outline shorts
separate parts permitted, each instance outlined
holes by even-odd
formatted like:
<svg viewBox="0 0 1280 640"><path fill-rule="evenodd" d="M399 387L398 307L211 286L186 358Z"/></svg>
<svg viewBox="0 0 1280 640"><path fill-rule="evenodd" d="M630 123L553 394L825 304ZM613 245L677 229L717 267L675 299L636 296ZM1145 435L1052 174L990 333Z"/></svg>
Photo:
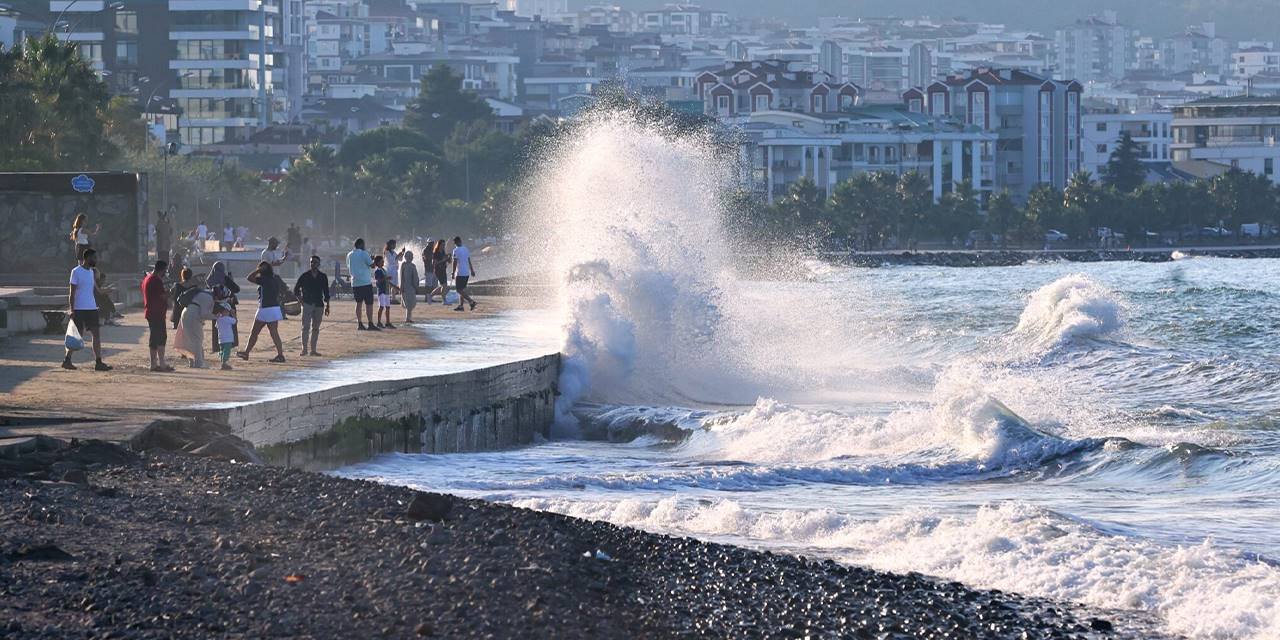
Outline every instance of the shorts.
<svg viewBox="0 0 1280 640"><path fill-rule="evenodd" d="M466 289L468 285L469 277L471 276L455 276L455 288L460 292Z"/></svg>
<svg viewBox="0 0 1280 640"><path fill-rule="evenodd" d="M269 323L278 322L283 320L283 313L281 307L277 306L271 307L260 307L256 313L255 320L260 322Z"/></svg>
<svg viewBox="0 0 1280 640"><path fill-rule="evenodd" d="M447 286L448 280L448 276L446 271L443 267L434 271L434 274L436 279L440 285Z"/></svg>
<svg viewBox="0 0 1280 640"><path fill-rule="evenodd" d="M373 287L370 283L370 285L353 286L353 293L356 303L373 304Z"/></svg>
<svg viewBox="0 0 1280 640"><path fill-rule="evenodd" d="M76 327L82 334L87 331L92 332L96 334L99 330L99 311L95 309L93 310L74 310L72 313L72 320Z"/></svg>
<svg viewBox="0 0 1280 640"><path fill-rule="evenodd" d="M148 323L150 332L149 339L149 348L155 348L163 347L167 345L167 327L164 319L148 319Z"/></svg>
<svg viewBox="0 0 1280 640"><path fill-rule="evenodd" d="M384 308L388 308L391 306L390 302L390 298L389 294L379 293L378 296L378 301L379 307Z"/></svg>

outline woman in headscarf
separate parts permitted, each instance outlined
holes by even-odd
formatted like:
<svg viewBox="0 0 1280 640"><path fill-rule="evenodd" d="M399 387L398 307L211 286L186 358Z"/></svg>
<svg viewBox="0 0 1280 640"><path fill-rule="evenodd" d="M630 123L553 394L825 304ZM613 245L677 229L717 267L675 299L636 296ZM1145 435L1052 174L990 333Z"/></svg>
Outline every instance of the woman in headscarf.
<svg viewBox="0 0 1280 640"><path fill-rule="evenodd" d="M240 292L240 288L235 282L223 261L217 261L213 264L207 279L207 283L216 303L226 302L234 310L238 302L235 296ZM221 344L219 338L216 319L211 322L212 343L211 351L217 354L220 350ZM233 324L233 344L238 345L238 330Z"/></svg>
<svg viewBox="0 0 1280 640"><path fill-rule="evenodd" d="M203 347L203 323L215 317L215 305L213 296L208 287L206 275L200 274L191 279L191 287L181 295L183 299L189 298L183 308L182 315L175 337L175 346L178 352L189 359L193 368L206 368Z"/></svg>
<svg viewBox="0 0 1280 640"><path fill-rule="evenodd" d="M406 323L413 323L412 314L417 302L416 295L419 280L419 276L412 252L406 251L404 255L404 260L400 263L399 279L402 296L402 303L406 312Z"/></svg>
<svg viewBox="0 0 1280 640"><path fill-rule="evenodd" d="M178 280L173 286L170 291L171 308L172 307L170 320L175 330L180 322L182 309L179 305L183 293L192 286L193 280L193 273L189 267L183 267L178 273Z"/></svg>

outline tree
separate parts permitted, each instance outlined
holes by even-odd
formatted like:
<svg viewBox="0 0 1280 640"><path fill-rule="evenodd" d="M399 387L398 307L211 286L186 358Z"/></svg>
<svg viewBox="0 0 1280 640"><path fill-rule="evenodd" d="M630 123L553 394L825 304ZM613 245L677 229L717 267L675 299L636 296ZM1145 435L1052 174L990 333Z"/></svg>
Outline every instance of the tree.
<svg viewBox="0 0 1280 640"><path fill-rule="evenodd" d="M356 169L362 161L371 156L386 152L392 148L412 148L440 156L440 145L433 142L417 130L401 127L380 127L346 137L337 153L336 159L339 164L349 169Z"/></svg>
<svg viewBox="0 0 1280 640"><path fill-rule="evenodd" d="M934 226L944 238L966 238L970 231L978 227L979 221L979 205L976 193L971 183L966 180L954 185L953 189L943 195L935 209Z"/></svg>
<svg viewBox="0 0 1280 640"><path fill-rule="evenodd" d="M462 89L462 77L454 74L448 65L436 64L421 78L419 94L407 107L404 122L406 127L419 131L434 143L442 144L458 124L479 121L488 123L492 121L493 113L487 102L475 93Z"/></svg>
<svg viewBox="0 0 1280 640"><path fill-rule="evenodd" d="M831 226L836 233L849 237L860 238L863 248L870 249L881 247L888 231L897 226L899 201L897 193L897 177L893 174L860 173L836 185L831 201Z"/></svg>
<svg viewBox="0 0 1280 640"><path fill-rule="evenodd" d="M1007 189L991 195L988 205L987 228L989 232L999 236L1001 247L1005 246L1010 235L1023 224L1022 213L1015 204Z"/></svg>
<svg viewBox="0 0 1280 640"><path fill-rule="evenodd" d="M1232 167L1230 170L1211 179L1208 184L1208 192L1219 220L1229 229L1237 229L1241 224L1246 223L1275 220L1277 216L1276 194L1269 180L1257 174ZM1215 226L1219 223L1214 221Z"/></svg>
<svg viewBox="0 0 1280 640"><path fill-rule="evenodd" d="M1056 229L1062 226L1065 219L1065 209L1062 193L1049 184L1037 184L1030 192L1024 211L1024 224L1018 232L1018 236L1022 241L1039 243L1043 239L1042 234L1051 229Z"/></svg>
<svg viewBox="0 0 1280 640"><path fill-rule="evenodd" d="M481 197L490 183L504 181L511 177L518 165L518 150L515 138L494 129L486 123L479 121L471 121L457 125L443 147L449 164L450 189L448 195L469 199Z"/></svg>
<svg viewBox="0 0 1280 640"><path fill-rule="evenodd" d="M914 242L923 231L933 207L932 188L929 179L917 171L910 171L901 175L897 180L896 191L899 200L898 217L899 228L898 235L907 242L907 246L913 246Z"/></svg>
<svg viewBox="0 0 1280 640"><path fill-rule="evenodd" d="M1098 186L1088 171L1081 170L1072 175L1063 193L1063 217L1060 223L1060 230L1065 232L1075 240L1081 240L1087 235L1091 226L1103 226L1106 221L1105 214L1101 209Z"/></svg>
<svg viewBox="0 0 1280 640"><path fill-rule="evenodd" d="M110 99L105 114L105 132L109 139L120 149L134 152L141 152L146 149L148 142L148 129L141 112L134 99L126 96L117 96Z"/></svg>
<svg viewBox="0 0 1280 640"><path fill-rule="evenodd" d="M1122 132L1116 148L1112 153L1102 172L1102 178L1105 184L1115 187L1120 193L1131 193L1140 187L1145 181L1146 170L1140 159L1139 147L1128 132Z"/></svg>
<svg viewBox="0 0 1280 640"><path fill-rule="evenodd" d="M787 191L786 195L775 203L777 218L793 227L806 232L813 232L819 223L824 219L826 211L826 196L811 179L804 177L791 184Z"/></svg>

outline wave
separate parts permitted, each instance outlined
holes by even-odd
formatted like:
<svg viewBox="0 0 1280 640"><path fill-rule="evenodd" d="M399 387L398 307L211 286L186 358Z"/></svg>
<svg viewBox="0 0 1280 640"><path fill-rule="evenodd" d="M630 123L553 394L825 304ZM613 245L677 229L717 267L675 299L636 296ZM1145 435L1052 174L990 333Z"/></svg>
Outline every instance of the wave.
<svg viewBox="0 0 1280 640"><path fill-rule="evenodd" d="M1170 632L1198 638L1273 638L1280 633L1280 568L1259 558L1215 545L1210 539L1198 544L1178 545L1108 534L1086 521L1024 503L1012 502L985 505L971 515L952 515L929 510L910 510L874 521L862 521L829 509L760 510L727 499L710 503L677 499L597 501L530 498L512 501L514 505L669 533L733 539L832 557L886 571L924 573L981 588L1001 589L1035 596L1075 601L1099 607L1144 610L1158 615Z"/></svg>
<svg viewBox="0 0 1280 640"><path fill-rule="evenodd" d="M1037 290L1029 296L1012 335L1015 344L1026 350L1042 353L1080 342L1112 336L1124 327L1124 305L1115 294L1087 276L1077 274L1063 277Z"/></svg>

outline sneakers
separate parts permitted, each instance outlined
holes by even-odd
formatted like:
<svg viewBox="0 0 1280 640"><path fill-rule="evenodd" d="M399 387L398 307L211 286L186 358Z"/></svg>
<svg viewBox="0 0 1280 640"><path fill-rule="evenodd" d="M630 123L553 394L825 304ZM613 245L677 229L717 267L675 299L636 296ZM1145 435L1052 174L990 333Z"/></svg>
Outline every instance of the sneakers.
<svg viewBox="0 0 1280 640"><path fill-rule="evenodd" d="M109 371L113 370L113 367L101 361L96 361L94 368L95 371Z"/></svg>
<svg viewBox="0 0 1280 640"><path fill-rule="evenodd" d="M478 303L474 301L470 301L470 310L474 311Z"/></svg>
<svg viewBox="0 0 1280 640"><path fill-rule="evenodd" d="M384 325L384 328L389 329L393 329L397 328L393 325L394 324L388 323Z"/></svg>
<svg viewBox="0 0 1280 640"><path fill-rule="evenodd" d="M68 359L64 359L61 366L63 369L70 370L77 370L77 367Z"/></svg>
<svg viewBox="0 0 1280 640"><path fill-rule="evenodd" d="M231 363L223 363L220 368L225 371L227 370L231 370L234 368L229 364Z"/></svg>
<svg viewBox="0 0 1280 640"><path fill-rule="evenodd" d="M378 327L373 325L368 326L368 330L373 331L381 331L381 328Z"/></svg>
<svg viewBox="0 0 1280 640"><path fill-rule="evenodd" d="M236 353L237 356L244 360L248 361L249 357L249 352L247 351L241 351Z"/></svg>
<svg viewBox="0 0 1280 640"><path fill-rule="evenodd" d="M305 357L309 355L309 351L307 349L304 349L300 351L300 356Z"/></svg>
<svg viewBox="0 0 1280 640"><path fill-rule="evenodd" d="M358 324L358 330L363 331L367 331L368 329L363 323L359 323L361 324Z"/></svg>
<svg viewBox="0 0 1280 640"><path fill-rule="evenodd" d="M322 355L317 351L313 350L310 352L310 356L315 357L322 357Z"/></svg>
<svg viewBox="0 0 1280 640"><path fill-rule="evenodd" d="M267 362L274 363L282 363L286 362L286 361L283 355L278 355Z"/></svg>
<svg viewBox="0 0 1280 640"><path fill-rule="evenodd" d="M460 305L454 308L453 310L456 311L465 311L465 307L460 304Z"/></svg>

